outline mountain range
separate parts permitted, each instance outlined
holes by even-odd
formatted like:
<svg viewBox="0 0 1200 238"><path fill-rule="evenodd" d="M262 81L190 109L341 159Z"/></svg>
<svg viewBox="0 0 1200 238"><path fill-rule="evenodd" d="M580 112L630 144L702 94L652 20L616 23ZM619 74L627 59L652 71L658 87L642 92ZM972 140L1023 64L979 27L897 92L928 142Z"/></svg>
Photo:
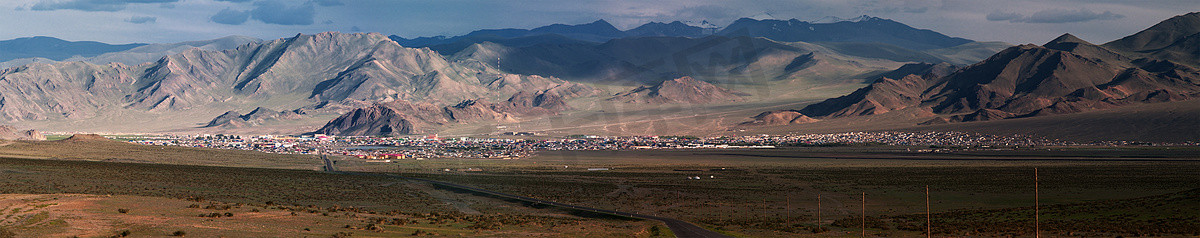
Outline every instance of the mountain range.
<svg viewBox="0 0 1200 238"><path fill-rule="evenodd" d="M147 44L127 44L115 45L92 41L68 41L56 38L43 36L36 36L0 41L0 62L24 58L43 58L53 60L65 60L72 57L90 57L99 55L105 53L122 51L146 45Z"/></svg>
<svg viewBox="0 0 1200 238"><path fill-rule="evenodd" d="M528 46L530 42L557 43L573 43L586 42L601 43L620 38L643 37L675 37L698 38L714 35L732 37L742 36L751 37L759 37L782 42L841 42L880 43L892 45L911 50L925 50L951 47L974 42L966 39L948 36L929 30L919 29L891 20L866 15L846 20L812 21L741 18L722 28L696 26L677 21L668 23L652 22L624 31L618 29L606 21L598 20L590 23L574 25L556 24L530 29L498 29L478 30L459 36L420 37L409 39L394 35L389 37L405 47L429 47L445 54L453 54L469 45L488 41L509 46Z"/></svg>
<svg viewBox="0 0 1200 238"><path fill-rule="evenodd" d="M914 109L927 120L920 124L941 124L958 122L999 120L1069 114L1147 104L1190 100L1200 96L1200 71L1191 63L1200 57L1200 51L1181 50L1187 46L1194 47L1195 34L1200 31L1200 13L1191 13L1166 20L1144 31L1103 45L1095 45L1069 34L1065 34L1043 45L1022 45L1008 48L978 63L963 67L944 65L916 64L903 67L850 94L830 99L795 110L765 112L750 123L767 124L763 118L796 117L811 117L821 119L868 116L900 111L911 114ZM807 123L812 121L786 122L776 119L773 124Z"/></svg>
<svg viewBox="0 0 1200 238"><path fill-rule="evenodd" d="M232 49L245 44L261 41L255 38L240 36L229 36L216 39L163 44L140 44L109 46L105 47L83 46L94 52L87 54L74 53L70 48L58 47L54 45L68 45L72 43L49 37L34 37L44 39L28 43L25 47L33 49L44 48L48 51L55 51L51 53L11 54L7 51L0 50L0 68L9 68L32 63L52 63L58 61L79 61L97 64L105 64L114 62L129 65L136 65L155 61L165 56L180 53L190 49L197 49L213 51ZM93 45L108 45L101 43L89 43ZM56 57L56 55L71 55L66 57ZM14 58L9 60L2 60L6 58ZM131 48L124 46L137 46Z"/></svg>
<svg viewBox="0 0 1200 238"><path fill-rule="evenodd" d="M1175 17L1127 37L1098 46L1067 33L1045 44L1012 46L1001 43L972 41L914 28L891 20L864 16L852 20L806 21L743 18L723 28L695 26L681 22L653 23L622 31L602 20L582 25L558 24L531 29L479 30L463 36L407 39L375 33L321 33L264 41L242 36L203 41L142 45L85 56L62 58L25 58L35 62L0 70L0 119L25 128L66 130L133 127L151 132L235 132L274 126L282 133L317 133L343 135L396 135L436 133L456 128L503 128L507 125L529 125L528 130L558 130L539 126L574 120L572 128L618 128L622 133L636 126L672 131L670 120L698 120L675 124L706 125L709 134L766 128L848 125L929 126L1021 120L1127 108L1131 105L1186 103L1200 95L1200 72L1197 68L1200 15L1194 13Z"/></svg>
<svg viewBox="0 0 1200 238"><path fill-rule="evenodd" d="M313 133L324 134L358 136L371 136L384 135L389 136L432 133L436 133L440 127L447 125L481 122L491 123L498 122L516 122L520 117L552 114L571 109L566 103L563 97L549 90L544 90L536 93L522 92L512 95L509 99L499 103L494 103L484 99L463 101L454 105L440 107L435 104L400 100L378 103L362 108L356 109L332 120Z"/></svg>
<svg viewBox="0 0 1200 238"><path fill-rule="evenodd" d="M486 98L506 98L519 91L534 91L558 88L565 96L591 92L588 86L545 77L505 73L483 64L450 60L428 49L404 48L380 34L356 34L322 33L313 35L302 35L270 41L248 43L233 49L217 51L194 49L163 57L155 62L133 66L117 63L98 65L85 62L35 63L0 71L0 118L10 121L47 120L59 119L82 120L121 110L166 113L196 110L234 110L242 108L268 107L309 110L317 113L335 113L349 109L337 105L358 105L364 102L403 100L454 103L462 100Z"/></svg>

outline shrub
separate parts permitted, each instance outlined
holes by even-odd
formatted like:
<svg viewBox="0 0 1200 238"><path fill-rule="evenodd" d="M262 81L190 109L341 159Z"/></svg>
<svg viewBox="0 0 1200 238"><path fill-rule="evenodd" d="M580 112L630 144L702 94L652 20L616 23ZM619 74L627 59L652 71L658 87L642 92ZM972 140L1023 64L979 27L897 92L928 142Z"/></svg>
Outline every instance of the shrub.
<svg viewBox="0 0 1200 238"><path fill-rule="evenodd" d="M187 233L185 231L179 230L174 232L173 231L172 236L174 236L181 237L186 236Z"/></svg>
<svg viewBox="0 0 1200 238"><path fill-rule="evenodd" d="M129 212L129 209L121 208L117 210L119 214L120 213L125 214Z"/></svg>

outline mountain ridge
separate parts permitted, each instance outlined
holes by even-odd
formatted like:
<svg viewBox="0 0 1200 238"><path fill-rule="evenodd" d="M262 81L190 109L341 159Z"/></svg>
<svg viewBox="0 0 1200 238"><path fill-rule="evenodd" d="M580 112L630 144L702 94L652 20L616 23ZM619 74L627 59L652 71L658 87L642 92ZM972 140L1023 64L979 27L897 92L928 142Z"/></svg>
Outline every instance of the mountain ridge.
<svg viewBox="0 0 1200 238"><path fill-rule="evenodd" d="M1200 97L1200 70L1169 57L1155 57L1163 48L1131 53L1129 49L1153 48L1161 44L1145 41L1146 34L1175 37L1175 45L1186 42L1190 37L1163 31L1164 25L1171 29L1200 29L1200 17L1200 13L1191 13L1169 19L1137 34L1102 46L1092 44L1067 33L1043 45L1022 45L1009 48L995 54L988 59L941 76L909 74L898 80L887 78L906 73L900 70L848 95L830 99L793 111L804 116L826 119L875 115L901 110L923 110L932 118L920 124L940 124L957 122L984 121L1086 112L1140 104L1185 101ZM1124 49L1124 54L1109 49L1109 47ZM1129 48L1130 41L1144 45ZM1196 27L1180 26L1181 22L1188 22ZM755 121L762 121L761 117L772 112L763 112Z"/></svg>
<svg viewBox="0 0 1200 238"><path fill-rule="evenodd" d="M40 120L59 118L78 120L94 117L108 108L155 112L176 112L204 108L215 103L226 105L255 104L270 101L285 101L295 108L328 102L356 104L352 101L409 100L440 102L454 102L467 99L498 98L520 91L535 91L560 87L584 94L593 92L588 86L545 77L509 74L485 65L451 61L431 50L402 47L378 33L358 33L348 34L327 32L311 35L299 34L293 37L242 45L234 49L216 51L193 49L163 57L155 62L134 66L116 63L99 65L82 62L37 63L0 71L0 115L7 121Z"/></svg>

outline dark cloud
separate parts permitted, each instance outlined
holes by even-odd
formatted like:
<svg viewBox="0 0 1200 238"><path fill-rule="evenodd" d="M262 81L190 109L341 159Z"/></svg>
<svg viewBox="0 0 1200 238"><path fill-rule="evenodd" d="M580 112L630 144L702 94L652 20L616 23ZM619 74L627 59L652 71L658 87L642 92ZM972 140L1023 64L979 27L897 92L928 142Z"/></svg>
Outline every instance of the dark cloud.
<svg viewBox="0 0 1200 238"><path fill-rule="evenodd" d="M906 13L924 13L928 11L929 9L929 7L911 8L905 7L902 11Z"/></svg>
<svg viewBox="0 0 1200 238"><path fill-rule="evenodd" d="M1017 20L1023 18L1023 15L1018 13L1006 12L999 11L995 11L990 13L985 18L990 21L1010 21Z"/></svg>
<svg viewBox="0 0 1200 238"><path fill-rule="evenodd" d="M54 0L43 0L33 5L30 9L36 11L69 10L92 11L104 11L111 12L123 10L128 4L147 3L171 3L180 1L178 0L68 0L64 1Z"/></svg>
<svg viewBox="0 0 1200 238"><path fill-rule="evenodd" d="M346 5L339 0L315 0L315 3L320 6L339 6Z"/></svg>
<svg viewBox="0 0 1200 238"><path fill-rule="evenodd" d="M222 10L214 15L210 17L210 20L217 23L231 25L239 25L245 23L249 19L250 15L250 11L242 11L234 10L227 8Z"/></svg>
<svg viewBox="0 0 1200 238"><path fill-rule="evenodd" d="M1064 23L1085 22L1097 20L1112 20L1124 18L1124 16L1110 11L1105 11L1101 13L1097 13L1086 9L1073 10L1057 9L1047 9L1036 12L1029 16L1025 16L1019 13L1015 13L996 11L987 15L987 20L992 21L1007 21L1017 23Z"/></svg>
<svg viewBox="0 0 1200 238"><path fill-rule="evenodd" d="M1122 18L1125 16L1107 11L1101 13L1097 13L1086 9L1074 10L1050 9L1036 12L1030 16L1024 19L1024 22L1033 23L1059 23L1082 22L1097 20L1113 20Z"/></svg>
<svg viewBox="0 0 1200 238"><path fill-rule="evenodd" d="M217 0L215 1L228 2L235 2L239 3L244 2L248 2L252 0Z"/></svg>
<svg viewBox="0 0 1200 238"><path fill-rule="evenodd" d="M270 24L287 25L311 25L314 23L315 11L315 7L313 3L309 2L296 6L289 6L280 1L274 0L259 1L254 3L255 8L251 12L251 18Z"/></svg>
<svg viewBox="0 0 1200 238"><path fill-rule="evenodd" d="M126 20L126 22L135 23L133 24L138 24L155 23L157 19L157 17L145 16L135 16Z"/></svg>

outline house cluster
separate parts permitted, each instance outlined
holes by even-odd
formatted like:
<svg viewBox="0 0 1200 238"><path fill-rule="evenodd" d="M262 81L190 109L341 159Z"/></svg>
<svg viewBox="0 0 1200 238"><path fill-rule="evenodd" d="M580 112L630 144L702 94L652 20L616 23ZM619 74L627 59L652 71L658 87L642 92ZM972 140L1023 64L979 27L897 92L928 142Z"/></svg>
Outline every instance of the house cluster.
<svg viewBox="0 0 1200 238"><path fill-rule="evenodd" d="M540 151L633 150L692 149L770 149L780 147L811 146L828 146L865 144L948 147L995 148L1056 145L1080 145L1075 143L1042 139L1025 136L1000 136L958 132L854 132L850 133L762 135L706 137L682 136L614 136L576 135L553 139L476 138L469 137L442 138L435 135L404 137L379 137L312 135L295 136L291 135L174 135L145 137L131 142L150 145L164 145L206 148L253 150L271 153L344 155L369 160L392 160L443 158L504 159L517 159L531 156ZM1132 144L1127 142L1110 144Z"/></svg>

